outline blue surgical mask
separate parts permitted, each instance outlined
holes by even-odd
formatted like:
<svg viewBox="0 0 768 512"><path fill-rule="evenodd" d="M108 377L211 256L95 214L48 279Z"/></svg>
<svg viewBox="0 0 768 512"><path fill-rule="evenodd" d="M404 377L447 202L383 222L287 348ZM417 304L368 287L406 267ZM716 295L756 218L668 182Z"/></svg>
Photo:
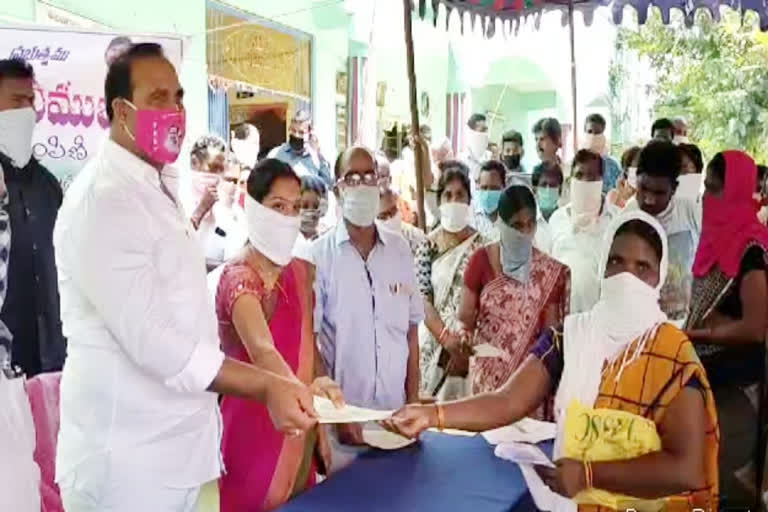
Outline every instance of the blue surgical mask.
<svg viewBox="0 0 768 512"><path fill-rule="evenodd" d="M503 273L507 276L524 284L528 282L530 276L531 258L532 254L533 236L521 232L503 222L499 221L498 223L500 235L500 253Z"/></svg>
<svg viewBox="0 0 768 512"><path fill-rule="evenodd" d="M544 212L550 213L557 208L560 194L558 188L552 187L537 187L537 200L539 208Z"/></svg>
<svg viewBox="0 0 768 512"><path fill-rule="evenodd" d="M500 190L480 190L476 192L477 205L477 209L481 212L487 215L491 215L497 211L499 201L502 191Z"/></svg>

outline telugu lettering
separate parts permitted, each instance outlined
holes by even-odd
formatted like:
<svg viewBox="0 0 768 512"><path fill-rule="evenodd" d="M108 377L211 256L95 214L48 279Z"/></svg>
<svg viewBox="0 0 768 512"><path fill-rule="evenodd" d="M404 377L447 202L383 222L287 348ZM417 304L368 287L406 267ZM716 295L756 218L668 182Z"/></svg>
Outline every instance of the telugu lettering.
<svg viewBox="0 0 768 512"><path fill-rule="evenodd" d="M14 59L21 59L30 62L37 61L43 66L47 66L50 61L62 62L67 60L70 52L61 47L54 50L49 46L35 46L27 48L21 45L13 49L12 48L9 58Z"/></svg>
<svg viewBox="0 0 768 512"><path fill-rule="evenodd" d="M81 94L70 94L71 82L63 82L56 85L55 90L47 91L38 83L34 85L36 118L38 122L47 117L48 121L54 125L61 125L82 126L88 128L96 121L101 128L106 129L110 124L106 111L106 103L103 97L97 98L93 96Z"/></svg>

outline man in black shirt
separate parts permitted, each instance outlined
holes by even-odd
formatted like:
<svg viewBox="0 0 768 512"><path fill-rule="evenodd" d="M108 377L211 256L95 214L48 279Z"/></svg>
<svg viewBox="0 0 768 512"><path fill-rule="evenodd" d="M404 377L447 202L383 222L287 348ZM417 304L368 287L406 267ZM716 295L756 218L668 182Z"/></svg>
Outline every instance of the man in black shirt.
<svg viewBox="0 0 768 512"><path fill-rule="evenodd" d="M2 206L10 217L11 242L9 251L0 251L0 262L8 263L7 294L0 314L0 318L13 335L12 359L29 377L42 372L61 370L64 362L66 347L61 327L57 275L53 250L52 235L57 213L62 201L62 190L56 178L32 156L32 134L36 120L33 89L34 69L21 59L0 60L0 165L7 187L7 199Z"/></svg>

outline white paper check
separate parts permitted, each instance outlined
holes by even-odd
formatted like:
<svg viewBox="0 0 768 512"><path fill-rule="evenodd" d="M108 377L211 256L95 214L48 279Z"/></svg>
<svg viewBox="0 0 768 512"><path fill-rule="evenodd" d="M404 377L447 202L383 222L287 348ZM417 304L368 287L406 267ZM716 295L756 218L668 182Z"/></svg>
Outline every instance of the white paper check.
<svg viewBox="0 0 768 512"><path fill-rule="evenodd" d="M555 438L556 432L556 427L555 423L541 421L529 418L523 418L523 419L511 425L484 432L482 435L490 444L496 445L501 443L514 442L537 443L546 440Z"/></svg>
<svg viewBox="0 0 768 512"><path fill-rule="evenodd" d="M383 420L390 418L394 411L386 411L366 409L350 405L346 405L342 408L336 408L330 400L324 397L314 396L314 407L318 415L318 423L323 424L360 423Z"/></svg>
<svg viewBox="0 0 768 512"><path fill-rule="evenodd" d="M502 443L495 448L494 453L497 457L520 464L527 464L554 467L554 465L544 452L535 445L522 443Z"/></svg>
<svg viewBox="0 0 768 512"><path fill-rule="evenodd" d="M510 355L506 352L488 343L484 343L473 347L473 357L484 358L496 358L509 359Z"/></svg>

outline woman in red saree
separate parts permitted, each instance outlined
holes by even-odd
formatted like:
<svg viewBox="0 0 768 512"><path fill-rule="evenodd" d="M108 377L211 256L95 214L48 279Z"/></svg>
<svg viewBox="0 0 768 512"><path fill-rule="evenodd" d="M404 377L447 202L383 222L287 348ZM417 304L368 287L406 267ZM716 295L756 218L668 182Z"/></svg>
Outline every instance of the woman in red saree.
<svg viewBox="0 0 768 512"><path fill-rule="evenodd" d="M216 300L220 337L227 356L248 362L289 379L296 379L338 403L344 400L337 386L324 376L315 380L315 354L312 317L313 306L312 271L308 264L291 258L291 251L299 232L300 181L292 169L281 161L269 159L256 166L249 178L245 206L250 241L240 255L225 266L219 285ZM320 454L323 465L330 466L330 457L322 428L306 435L286 436L274 429L267 408L260 403L229 396L222 399L221 408L224 426L222 450L226 472L220 481L221 512L272 510L314 483L316 449Z"/></svg>
<svg viewBox="0 0 768 512"><path fill-rule="evenodd" d="M567 267L532 247L532 243L536 228L536 204L532 191L524 185L513 185L503 192L499 201L499 221L500 241L477 250L472 257L465 272L465 280L459 317L467 331L475 334L471 345L490 344L504 351L510 357L500 358L471 358L470 375L473 394L495 391L504 384L523 362L543 328L561 325L567 313L570 293L570 272ZM548 407L535 412L534 417L551 419Z"/></svg>

